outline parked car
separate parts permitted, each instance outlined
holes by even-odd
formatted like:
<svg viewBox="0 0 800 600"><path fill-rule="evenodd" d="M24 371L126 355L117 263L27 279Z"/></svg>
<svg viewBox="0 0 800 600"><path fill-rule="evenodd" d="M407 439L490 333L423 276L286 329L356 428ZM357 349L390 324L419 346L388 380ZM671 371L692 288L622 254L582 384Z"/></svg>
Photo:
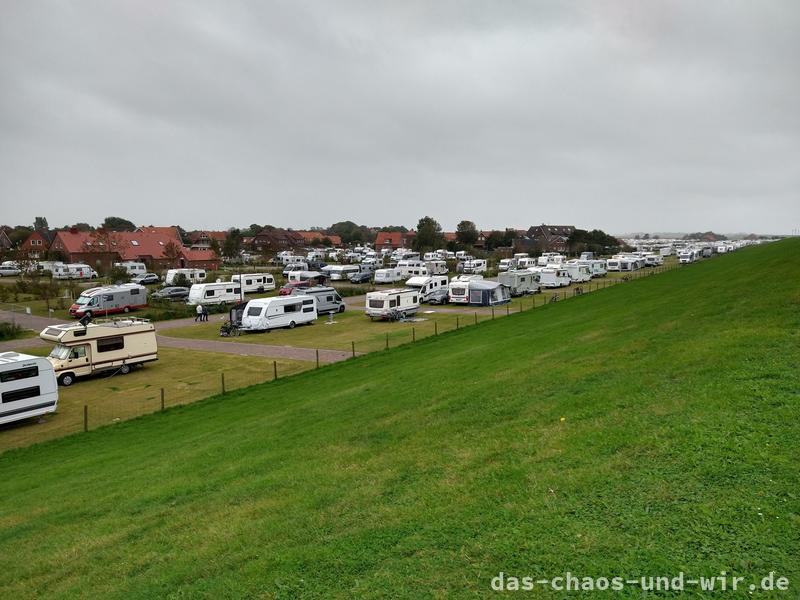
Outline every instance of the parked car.
<svg viewBox="0 0 800 600"><path fill-rule="evenodd" d="M369 283L372 278L372 272L366 271L352 273L347 277L351 283L359 284L364 283Z"/></svg>
<svg viewBox="0 0 800 600"><path fill-rule="evenodd" d="M309 280L296 280L294 281L290 281L283 285L279 290L279 296L284 296L291 295L293 290L297 288L306 288L310 287L316 283Z"/></svg>
<svg viewBox="0 0 800 600"><path fill-rule="evenodd" d="M133 277L131 281L138 284L143 285L147 285L160 283L160 277L155 273L149 272L144 274Z"/></svg>
<svg viewBox="0 0 800 600"><path fill-rule="evenodd" d="M5 276L17 276L21 274L21 270L13 266L4 265L0 267L0 277Z"/></svg>
<svg viewBox="0 0 800 600"><path fill-rule="evenodd" d="M187 299L189 294L189 288L183 287L169 286L155 292L151 296L151 298L156 299L177 301Z"/></svg>
<svg viewBox="0 0 800 600"><path fill-rule="evenodd" d="M434 305L440 305L448 303L448 296L449 294L447 286L440 288L435 290L429 293L427 300L428 303Z"/></svg>

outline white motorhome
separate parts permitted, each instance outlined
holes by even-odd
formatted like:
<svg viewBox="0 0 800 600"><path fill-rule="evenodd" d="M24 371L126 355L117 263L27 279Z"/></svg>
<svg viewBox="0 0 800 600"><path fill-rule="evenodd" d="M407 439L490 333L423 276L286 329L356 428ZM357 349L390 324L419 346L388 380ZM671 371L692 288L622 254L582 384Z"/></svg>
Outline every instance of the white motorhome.
<svg viewBox="0 0 800 600"><path fill-rule="evenodd" d="M575 283L581 283L590 281L592 277L591 271L587 265L572 263L566 263L560 267L568 272L571 281Z"/></svg>
<svg viewBox="0 0 800 600"><path fill-rule="evenodd" d="M124 261L122 262L115 262L114 267L125 269L129 276L133 277L139 275L143 275L147 273L147 269L146 265L142 262L130 261Z"/></svg>
<svg viewBox="0 0 800 600"><path fill-rule="evenodd" d="M593 277L601 277L607 275L606 265L606 261L601 259L593 259L589 260L579 260L578 264L586 265L589 269L590 273Z"/></svg>
<svg viewBox="0 0 800 600"><path fill-rule="evenodd" d="M58 391L55 373L52 365L48 359L14 352L0 353L0 424L3 424L55 412L57 407Z"/></svg>
<svg viewBox="0 0 800 600"><path fill-rule="evenodd" d="M386 284L395 283L404 279L404 278L399 269L395 268L386 268L384 269L379 269L375 271L374 280L375 284Z"/></svg>
<svg viewBox="0 0 800 600"><path fill-rule="evenodd" d="M78 318L85 316L106 315L116 313L126 313L132 310L146 307L148 303L147 296L147 289L142 285L130 283L116 286L97 287L84 290L71 306L69 312L71 316Z"/></svg>
<svg viewBox="0 0 800 600"><path fill-rule="evenodd" d="M407 316L415 314L418 310L420 305L418 291L410 289L393 289L389 290L371 292L366 295L365 308L365 314L372 319L377 318L395 320Z"/></svg>
<svg viewBox="0 0 800 600"><path fill-rule="evenodd" d="M205 283L195 284L190 287L187 300L187 304L192 305L203 305L233 303L240 301L242 292L240 284L233 282L216 282L214 283Z"/></svg>
<svg viewBox="0 0 800 600"><path fill-rule="evenodd" d="M331 281L347 280L349 276L354 273L359 273L361 269L358 265L351 265L327 265L321 269L322 273L329 277Z"/></svg>
<svg viewBox="0 0 800 600"><path fill-rule="evenodd" d="M647 252L649 253L644 253L643 257L645 261L645 265L649 267L655 267L663 265L663 256L659 254L653 253Z"/></svg>
<svg viewBox="0 0 800 600"><path fill-rule="evenodd" d="M503 272L517 269L517 258L505 258L500 260L498 264L498 271Z"/></svg>
<svg viewBox="0 0 800 600"><path fill-rule="evenodd" d="M318 271L293 271L287 274L287 281L301 281L318 280L316 281L324 280L324 274Z"/></svg>
<svg viewBox="0 0 800 600"><path fill-rule="evenodd" d="M122 374L127 374L134 366L157 360L157 341L153 324L149 320L127 317L123 319L100 320L89 323L85 326L78 323L49 326L41 332L39 338L57 343L48 356L59 383L65 386L71 385L76 378L107 370L115 370Z"/></svg>
<svg viewBox="0 0 800 600"><path fill-rule="evenodd" d="M498 278L499 283L509 288L511 296L519 296L529 294L538 293L540 287L535 274L527 270L510 270L499 273Z"/></svg>
<svg viewBox="0 0 800 600"><path fill-rule="evenodd" d="M537 262L537 266L545 266L549 265L560 264L565 261L565 257L559 253L553 252L545 252L547 253L542 253L540 257L538 257Z"/></svg>
<svg viewBox="0 0 800 600"><path fill-rule="evenodd" d="M428 270L425 262L418 260L399 260L396 267L404 277L428 275Z"/></svg>
<svg viewBox="0 0 800 600"><path fill-rule="evenodd" d="M276 257L278 262L283 265L287 265L297 263L305 263L306 257L297 255L293 255L290 251L281 251Z"/></svg>
<svg viewBox="0 0 800 600"><path fill-rule="evenodd" d="M485 272L487 269L487 261L484 259L475 259L464 262L463 272L467 274L477 274Z"/></svg>
<svg viewBox="0 0 800 600"><path fill-rule="evenodd" d="M314 297L316 300L316 308L318 315L333 313L341 313L346 310L346 306L343 300L334 287L324 286L315 286L304 288L294 288L289 295L294 296L302 295Z"/></svg>
<svg viewBox="0 0 800 600"><path fill-rule="evenodd" d="M516 269L528 269L532 267L536 267L538 264L538 260L539 259L525 256L517 259L517 264Z"/></svg>
<svg viewBox="0 0 800 600"><path fill-rule="evenodd" d="M435 252L425 252L423 256L423 260L427 262L427 261L431 261L436 260L439 258L437 253Z"/></svg>
<svg viewBox="0 0 800 600"><path fill-rule="evenodd" d="M53 272L53 278L60 279L94 279L98 277L97 272L88 265L80 263L69 263L64 265L66 270L59 269L57 272Z"/></svg>
<svg viewBox="0 0 800 600"><path fill-rule="evenodd" d="M54 279L69 279L69 269L65 263L58 261L41 261L37 263L36 268L39 271L49 271Z"/></svg>
<svg viewBox="0 0 800 600"><path fill-rule="evenodd" d="M571 278L569 273L566 269L559 267L542 267L539 273L539 282L541 287L552 288L567 286L571 284Z"/></svg>
<svg viewBox="0 0 800 600"><path fill-rule="evenodd" d="M447 264L445 260L430 260L425 262L425 266L427 270L428 275L448 275L448 268Z"/></svg>
<svg viewBox="0 0 800 600"><path fill-rule="evenodd" d="M175 279L180 275L184 275L190 284L205 282L206 276L206 271L202 269L180 268L178 269L169 269L166 274L164 281L164 286L170 286L174 285Z"/></svg>
<svg viewBox="0 0 800 600"><path fill-rule="evenodd" d="M448 277L445 275L434 275L432 276L414 276L407 280L405 284L407 288L417 290L419 294L419 303L427 302L434 291L448 287Z"/></svg>
<svg viewBox="0 0 800 600"><path fill-rule="evenodd" d="M678 256L679 262L681 264L686 264L694 262L698 259L695 250L687 248L682 250Z"/></svg>
<svg viewBox="0 0 800 600"><path fill-rule="evenodd" d="M244 293L260 293L271 290L274 290L276 286L274 276L269 273L247 273L243 274L235 274L231 276L231 283L240 284Z"/></svg>
<svg viewBox="0 0 800 600"><path fill-rule="evenodd" d="M306 257L307 261L325 261L325 252L316 250L312 250L308 251Z"/></svg>
<svg viewBox="0 0 800 600"><path fill-rule="evenodd" d="M310 323L316 320L318 316L315 297L302 294L249 300L246 305L242 316L241 329L245 331L265 331L277 328L286 328L293 329L296 325Z"/></svg>

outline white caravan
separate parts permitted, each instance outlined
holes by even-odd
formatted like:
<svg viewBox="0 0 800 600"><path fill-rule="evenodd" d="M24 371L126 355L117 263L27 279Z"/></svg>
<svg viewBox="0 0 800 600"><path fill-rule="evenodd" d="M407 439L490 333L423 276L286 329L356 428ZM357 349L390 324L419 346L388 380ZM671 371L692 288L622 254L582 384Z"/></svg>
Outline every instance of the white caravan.
<svg viewBox="0 0 800 600"><path fill-rule="evenodd" d="M57 407L58 393L56 378L52 364L45 358L11 352L0 353L0 424L8 423L55 412Z"/></svg>
<svg viewBox="0 0 800 600"><path fill-rule="evenodd" d="M571 284L571 278L569 273L566 269L559 267L545 267L540 270L539 277L539 282L541 287L552 288L567 286Z"/></svg>
<svg viewBox="0 0 800 600"><path fill-rule="evenodd" d="M592 277L589 267L583 264L569 263L565 263L561 268L567 271L572 282L577 283L581 283L590 281Z"/></svg>
<svg viewBox="0 0 800 600"><path fill-rule="evenodd" d="M317 262L325 260L325 253L321 251L316 250L308 251L306 257L307 261L317 261Z"/></svg>
<svg viewBox="0 0 800 600"><path fill-rule="evenodd" d="M448 288L448 300L450 303L463 304L469 304L469 286L471 281L479 281L483 279L482 275L463 275L452 278Z"/></svg>
<svg viewBox="0 0 800 600"><path fill-rule="evenodd" d="M517 264L516 269L529 269L538 266L538 259L530 257L524 256L526 257L521 257L517 259Z"/></svg>
<svg viewBox="0 0 800 600"><path fill-rule="evenodd" d="M288 273L287 280L291 282L297 281L298 282L313 280L319 281L324 280L325 276L322 272L316 271L293 271Z"/></svg>
<svg viewBox="0 0 800 600"><path fill-rule="evenodd" d="M145 263L141 262L131 261L124 261L122 262L115 262L113 266L117 268L125 269L129 276L132 277L139 275L143 275L148 272Z"/></svg>
<svg viewBox="0 0 800 600"><path fill-rule="evenodd" d="M697 255L694 249L683 249L678 256L680 264L686 264L694 262L697 260Z"/></svg>
<svg viewBox="0 0 800 600"><path fill-rule="evenodd" d="M374 280L374 284L386 284L395 283L404 279L404 278L399 269L395 268L387 268L385 269L379 269L375 271Z"/></svg>
<svg viewBox="0 0 800 600"><path fill-rule="evenodd" d="M322 268L320 271L333 281L347 280L350 275L354 273L359 273L361 269L358 265L328 265Z"/></svg>
<svg viewBox="0 0 800 600"><path fill-rule="evenodd" d="M428 275L448 275L448 269L447 264L445 260L431 260L425 262L425 266L427 270Z"/></svg>
<svg viewBox="0 0 800 600"><path fill-rule="evenodd" d="M365 314L372 319L377 318L395 320L407 316L415 314L418 310L420 305L418 291L410 289L393 289L389 290L371 292L366 295L365 308Z"/></svg>
<svg viewBox="0 0 800 600"><path fill-rule="evenodd" d="M423 260L427 262L427 261L431 261L439 259L438 258L438 254L435 252L425 252L423 256Z"/></svg>
<svg viewBox="0 0 800 600"><path fill-rule="evenodd" d="M399 260L396 267L404 277L428 275L428 272L425 261L416 260Z"/></svg>
<svg viewBox="0 0 800 600"><path fill-rule="evenodd" d="M590 260L579 260L577 264L582 264L586 265L589 269L590 273L593 277L601 277L607 275L606 261L601 259L594 259Z"/></svg>
<svg viewBox="0 0 800 600"><path fill-rule="evenodd" d="M39 337L43 340L57 342L48 357L54 369L58 381L61 385L68 386L75 382L75 378L109 370L115 370L121 374L127 374L133 366L157 360L157 342L154 325L149 320L127 317L123 319L98 320L84 326L78 323L49 326L41 332Z"/></svg>
<svg viewBox="0 0 800 600"><path fill-rule="evenodd" d="M57 272L53 272L53 277L57 279L94 279L98 277L98 273L88 265L79 263L64 264L65 270L60 270Z"/></svg>
<svg viewBox="0 0 800 600"><path fill-rule="evenodd" d="M240 284L244 293L260 293L271 290L274 290L276 286L274 276L269 273L247 273L243 274L235 274L231 276L231 283Z"/></svg>
<svg viewBox="0 0 800 600"><path fill-rule="evenodd" d="M202 269L180 268L178 269L169 269L166 274L164 281L164 286L170 286L174 285L175 279L180 275L184 275L190 284L205 282L206 276L206 271Z"/></svg>
<svg viewBox="0 0 800 600"><path fill-rule="evenodd" d="M540 287L535 274L528 270L510 270L508 271L499 273L498 278L499 283L509 288L511 296L519 296L538 292Z"/></svg>
<svg viewBox="0 0 800 600"><path fill-rule="evenodd" d="M234 303L240 301L241 297L241 288L238 283L230 282L218 282L214 283L209 283L195 284L190 287L187 304L192 305L200 305L217 304Z"/></svg>
<svg viewBox="0 0 800 600"><path fill-rule="evenodd" d="M446 289L448 286L448 277L445 275L434 275L432 276L418 276L412 277L406 281L406 287L417 290L419 294L419 303L427 302L434 292L441 289Z"/></svg>
<svg viewBox="0 0 800 600"><path fill-rule="evenodd" d="M278 262L279 262L283 265L287 265L297 263L304 263L307 257L295 255L288 251L281 251L276 257Z"/></svg>
<svg viewBox="0 0 800 600"><path fill-rule="evenodd" d="M464 262L463 272L466 274L477 274L485 272L487 269L487 261L484 259L475 259Z"/></svg>
<svg viewBox="0 0 800 600"><path fill-rule="evenodd" d="M248 301L242 314L241 329L245 331L265 331L277 328L286 328L293 329L296 325L310 323L318 319L315 297L302 295L281 296L269 298L261 298Z"/></svg>

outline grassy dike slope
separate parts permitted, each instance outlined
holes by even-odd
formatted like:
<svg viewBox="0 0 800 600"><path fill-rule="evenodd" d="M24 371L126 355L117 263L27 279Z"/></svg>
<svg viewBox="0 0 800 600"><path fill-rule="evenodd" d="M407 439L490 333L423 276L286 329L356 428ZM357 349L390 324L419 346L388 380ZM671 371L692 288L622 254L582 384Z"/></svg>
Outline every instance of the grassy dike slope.
<svg viewBox="0 0 800 600"><path fill-rule="evenodd" d="M800 465L800 266L800 242L790 240L725 256L543 308L156 415L0 456L0 587L7 598L301 597L482 597L490 594L490 579L500 571L550 578L566 571L587 575L713 575L719 571L759 577L773 570L791 579L795 596L800 588ZM628 591L613 597L641 597L641 592Z"/></svg>

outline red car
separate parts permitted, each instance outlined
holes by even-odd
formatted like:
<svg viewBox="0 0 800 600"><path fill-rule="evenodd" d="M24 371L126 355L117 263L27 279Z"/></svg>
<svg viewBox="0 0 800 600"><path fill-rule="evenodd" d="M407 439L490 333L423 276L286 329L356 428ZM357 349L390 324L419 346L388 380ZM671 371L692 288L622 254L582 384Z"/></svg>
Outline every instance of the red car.
<svg viewBox="0 0 800 600"><path fill-rule="evenodd" d="M285 284L279 289L279 295L281 296L290 295L293 289L298 288L304 288L309 287L312 282L308 281L292 281Z"/></svg>

